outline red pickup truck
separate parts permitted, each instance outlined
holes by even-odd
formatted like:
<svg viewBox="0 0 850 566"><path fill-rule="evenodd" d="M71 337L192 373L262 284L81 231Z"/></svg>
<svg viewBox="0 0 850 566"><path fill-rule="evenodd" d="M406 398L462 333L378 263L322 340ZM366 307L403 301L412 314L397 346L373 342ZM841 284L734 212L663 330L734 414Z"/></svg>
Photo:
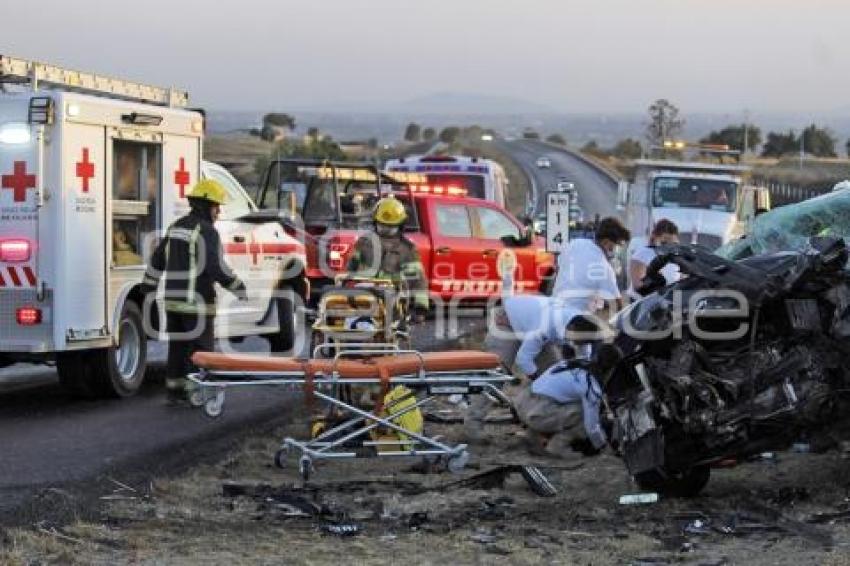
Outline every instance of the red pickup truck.
<svg viewBox="0 0 850 566"><path fill-rule="evenodd" d="M500 254L513 252L517 259L516 290L523 292L538 292L554 272L554 258L545 251L543 240L535 236L504 208L492 202L457 194L450 196L414 193L407 184L411 181L404 174L383 173L370 164L290 160L279 160L270 164L256 199L259 206L266 209L289 209L295 212L287 226L287 231L304 241L307 252L307 272L314 298L319 296L323 287L331 283L335 275L343 273L355 243L361 235L373 230L371 211L378 199L391 193L404 202L409 212L404 234L416 244L426 273L431 298L482 300L500 294L501 280L496 267Z"/></svg>

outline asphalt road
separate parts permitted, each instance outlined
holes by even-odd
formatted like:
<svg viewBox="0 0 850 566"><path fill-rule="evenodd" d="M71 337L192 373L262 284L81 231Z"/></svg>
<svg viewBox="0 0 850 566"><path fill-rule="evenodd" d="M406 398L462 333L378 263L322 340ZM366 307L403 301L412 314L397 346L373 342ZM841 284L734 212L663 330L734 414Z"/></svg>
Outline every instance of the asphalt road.
<svg viewBox="0 0 850 566"><path fill-rule="evenodd" d="M575 183L578 191L578 203L584 213L585 220L590 220L598 213L601 217L619 215L615 205L617 186L608 176L571 153L537 141L524 140L497 141L501 148L510 154L534 179L538 194L536 205L535 214L545 212L545 192L556 187L557 181L562 177ZM538 168L536 164L537 158L547 156L551 162L551 168Z"/></svg>
<svg viewBox="0 0 850 566"><path fill-rule="evenodd" d="M143 485L155 477L180 470L202 458L215 457L242 433L259 428L269 428L287 420L290 407L299 402L299 395L269 388L246 391L228 390L224 414L218 419L207 418L201 410L167 407L162 386L154 383L145 386L137 397L121 400L81 401L66 396L59 387L54 369L37 366L15 365L0 371L0 525L9 521L30 521L40 513L35 502L45 493L59 489L63 493L111 492L116 486L113 480ZM423 350L456 346L458 339L442 329L443 324L428 322L414 329L414 345ZM484 325L481 312L472 311L458 321L457 332L461 337ZM149 351L154 366L149 375L162 372L165 350L164 344L152 344ZM268 351L265 339L253 338L238 347L244 351Z"/></svg>

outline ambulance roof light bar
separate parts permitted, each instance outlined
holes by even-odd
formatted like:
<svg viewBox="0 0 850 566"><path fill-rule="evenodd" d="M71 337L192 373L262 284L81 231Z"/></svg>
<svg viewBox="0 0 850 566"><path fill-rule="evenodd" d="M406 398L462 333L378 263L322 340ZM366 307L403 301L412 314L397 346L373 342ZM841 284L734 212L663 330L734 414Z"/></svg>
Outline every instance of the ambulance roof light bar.
<svg viewBox="0 0 850 566"><path fill-rule="evenodd" d="M0 83L28 83L32 85L33 90L37 90L40 83L55 88L106 96L128 100L139 101L163 106L184 107L188 106L188 92L176 89L151 86L97 74L72 70L53 65L2 55L0 55Z"/></svg>

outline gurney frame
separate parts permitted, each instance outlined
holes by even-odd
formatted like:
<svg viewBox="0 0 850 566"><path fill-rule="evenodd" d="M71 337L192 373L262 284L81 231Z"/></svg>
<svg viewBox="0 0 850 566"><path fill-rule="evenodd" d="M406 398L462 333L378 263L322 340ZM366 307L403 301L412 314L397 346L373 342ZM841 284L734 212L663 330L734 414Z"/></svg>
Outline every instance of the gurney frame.
<svg viewBox="0 0 850 566"><path fill-rule="evenodd" d="M311 381L312 395L333 409L340 409L351 415L342 422L306 442L286 436L275 456L276 466L283 468L290 453L294 450L300 451L299 472L306 481L314 469L313 460L379 457L423 457L432 462L441 461L450 472L460 472L470 459L466 444L449 445L434 437L412 431L394 422L398 417L435 401L438 397L459 394L488 394L510 405L500 387L514 380L513 376L499 369L485 369L446 371L426 371L424 359L419 351L399 349L391 345L361 344L347 344L357 349L337 350L329 374L316 373ZM202 369L187 376L190 383L190 402L193 406L202 407L207 416L214 418L222 415L226 389L233 388L273 387L306 388L309 382L304 373L296 371L255 371ZM420 369L415 373L392 376L383 381L379 378L349 378L339 375L337 365L342 358L368 355L383 356L389 355L412 354L420 359ZM364 410L340 398L340 387L370 387L382 385L393 387L401 384L411 390L411 395L395 402L400 403L424 391L424 397L386 417ZM368 440L362 441L362 449L351 449L345 445L356 438L366 436L377 427L385 427L407 436L389 441ZM377 450L382 445L397 446L397 450Z"/></svg>

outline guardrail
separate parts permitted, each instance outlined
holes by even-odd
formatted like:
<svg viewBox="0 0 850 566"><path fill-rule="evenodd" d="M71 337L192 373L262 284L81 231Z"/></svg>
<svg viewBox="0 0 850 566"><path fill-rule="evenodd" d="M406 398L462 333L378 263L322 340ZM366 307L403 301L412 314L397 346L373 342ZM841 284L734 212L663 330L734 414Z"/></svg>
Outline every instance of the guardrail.
<svg viewBox="0 0 850 566"><path fill-rule="evenodd" d="M606 164L597 159L562 145L542 140L532 140L549 147L566 153L582 161L589 166L596 170L611 181L615 188L623 178L621 174Z"/></svg>

